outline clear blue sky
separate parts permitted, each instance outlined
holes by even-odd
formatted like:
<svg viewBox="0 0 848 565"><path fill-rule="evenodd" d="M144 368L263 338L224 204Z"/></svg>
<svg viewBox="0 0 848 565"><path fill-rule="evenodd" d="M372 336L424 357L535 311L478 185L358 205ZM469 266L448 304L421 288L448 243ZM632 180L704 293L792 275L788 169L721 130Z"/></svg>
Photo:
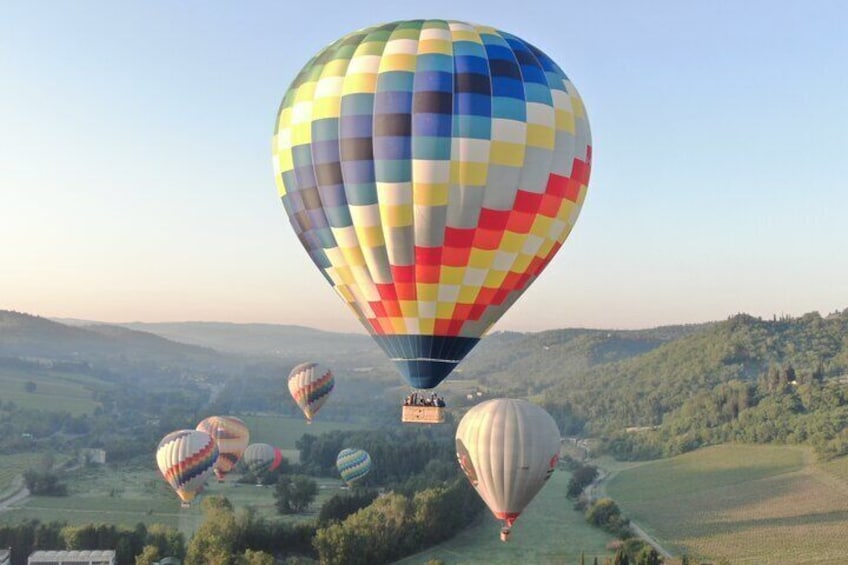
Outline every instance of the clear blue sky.
<svg viewBox="0 0 848 565"><path fill-rule="evenodd" d="M848 5L841 1L647 2L476 1L380 2L323 1L297 2L54 2L21 0L0 5L0 308L57 316L117 321L211 320L290 323L359 331L359 325L310 263L285 218L271 175L270 142L279 100L298 69L318 49L347 32L379 22L422 17L461 19L494 26L532 41L559 62L581 92L589 112L594 141L594 170L582 216L560 255L494 329L532 330L574 326L630 328L721 319L740 311L767 317L848 308L848 95Z"/></svg>

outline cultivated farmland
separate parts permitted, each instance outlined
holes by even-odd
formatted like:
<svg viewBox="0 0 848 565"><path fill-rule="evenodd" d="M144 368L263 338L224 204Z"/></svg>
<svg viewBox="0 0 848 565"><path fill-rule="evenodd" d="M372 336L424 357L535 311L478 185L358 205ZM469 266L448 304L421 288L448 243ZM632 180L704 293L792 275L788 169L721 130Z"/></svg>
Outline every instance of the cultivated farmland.
<svg viewBox="0 0 848 565"><path fill-rule="evenodd" d="M52 411L63 411L76 415L92 412L99 404L93 400L92 390L114 386L86 375L46 369L26 371L4 367L0 369L0 400L13 402L24 408ZM29 381L35 385L34 392L28 392L24 389Z"/></svg>
<svg viewBox="0 0 848 565"><path fill-rule="evenodd" d="M670 549L703 558L726 559L735 563L845 563L845 540L848 529L848 465L844 460L818 465L808 450L793 447L767 446L722 445L624 470L611 479L607 489L625 513Z"/></svg>

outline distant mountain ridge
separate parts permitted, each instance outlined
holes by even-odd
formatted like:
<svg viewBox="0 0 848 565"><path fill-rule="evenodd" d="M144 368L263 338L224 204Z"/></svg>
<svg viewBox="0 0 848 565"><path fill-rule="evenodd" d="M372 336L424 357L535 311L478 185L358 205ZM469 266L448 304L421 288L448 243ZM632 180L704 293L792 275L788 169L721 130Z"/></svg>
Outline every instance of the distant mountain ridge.
<svg viewBox="0 0 848 565"><path fill-rule="evenodd" d="M194 365L208 367L219 365L225 361L222 355L211 348L176 342L157 335L106 324L94 324L82 327L63 324L38 316L11 311L0 310L0 357L36 358L69 361L95 361L114 360L122 363L131 362L156 363L163 365L179 364L186 366Z"/></svg>

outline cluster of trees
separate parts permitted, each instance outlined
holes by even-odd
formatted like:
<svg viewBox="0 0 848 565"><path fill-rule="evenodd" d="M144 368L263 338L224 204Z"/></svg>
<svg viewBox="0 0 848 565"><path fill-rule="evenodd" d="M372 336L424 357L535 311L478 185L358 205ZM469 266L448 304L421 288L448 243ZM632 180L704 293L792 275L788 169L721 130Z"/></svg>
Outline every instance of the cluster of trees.
<svg viewBox="0 0 848 565"><path fill-rule="evenodd" d="M24 484L31 494L45 496L67 496L67 486L61 482L58 475L48 470L44 471L40 471L29 469L23 473Z"/></svg>
<svg viewBox="0 0 848 565"><path fill-rule="evenodd" d="M845 433L847 386L842 377L848 373L848 310L823 318L814 312L799 318L786 318L767 321L740 314L724 322L702 326L662 343L644 353L594 365L588 362L585 371L563 375L561 383L546 390L546 406L566 434L605 438L604 447L620 458L649 458L680 453L708 443L727 441L785 442L813 445L824 458L848 453L848 438ZM627 433L627 428L648 430L659 427L656 431Z"/></svg>
<svg viewBox="0 0 848 565"><path fill-rule="evenodd" d="M483 505L476 493L464 477L457 477L451 484L427 489L409 497L399 493L392 493L375 499L373 503L350 515L342 521L333 523L318 530L314 542L321 563L327 565L352 565L391 562L452 537L474 519L482 509Z"/></svg>
<svg viewBox="0 0 848 565"><path fill-rule="evenodd" d="M576 499L582 494L584 489L592 483L600 475L597 467L590 465L585 465L577 463L571 470L571 477L568 482L566 496L569 498Z"/></svg>
<svg viewBox="0 0 848 565"><path fill-rule="evenodd" d="M680 407L667 415L662 425L655 430L631 434L621 433L610 436L607 446L612 453L622 458L634 459L676 455L706 445L728 442L803 444L812 446L822 460L848 454L848 386L824 377L820 366L808 371L800 371L789 364L782 366L771 366L754 381L733 380L695 394Z"/></svg>
<svg viewBox="0 0 848 565"><path fill-rule="evenodd" d="M318 485L314 480L304 475L281 475L277 480L274 495L276 508L280 514L296 514L302 512L313 502L317 495L318 491Z"/></svg>
<svg viewBox="0 0 848 565"><path fill-rule="evenodd" d="M36 550L75 549L115 549L119 563L133 563L137 556L144 554L149 555L183 557L186 551L184 536L175 529L157 524L148 527L141 523L132 528L112 525L94 524L79 526L68 526L60 522L42 523L37 520L32 520L13 525L0 525L0 547L13 547L12 565L26 565L28 555ZM138 565L149 565L150 561L146 561Z"/></svg>
<svg viewBox="0 0 848 565"><path fill-rule="evenodd" d="M312 544L315 533L315 527L313 523L295 524L280 522L269 522L247 510L235 512L229 501L223 497L214 496L204 498L202 505L204 520L190 541L184 559L185 565L273 565L275 557L297 556L316 557Z"/></svg>
<svg viewBox="0 0 848 565"><path fill-rule="evenodd" d="M369 506L377 497L377 491L373 489L357 487L345 493L335 494L323 504L318 516L317 521L319 526L323 527L335 522L341 522L350 515L365 507Z"/></svg>
<svg viewBox="0 0 848 565"><path fill-rule="evenodd" d="M399 488L409 481L406 491L425 486L416 477L422 474L429 476L439 473L444 481L456 474L457 468L453 432L448 425L435 428L407 427L375 431L336 431L316 436L308 434L301 437L296 444L300 452L300 472L314 476L337 477L336 457L343 448L358 447L368 452L373 463L370 473L357 483L363 486L381 485Z"/></svg>
<svg viewBox="0 0 848 565"><path fill-rule="evenodd" d="M625 518L617 504L611 498L601 498L588 503L585 508L585 516L588 523L605 531L621 539L629 539L633 534L629 526L629 520Z"/></svg>
<svg viewBox="0 0 848 565"><path fill-rule="evenodd" d="M631 538L626 540L619 546L610 565L660 565L664 562L661 557L654 547L637 538Z"/></svg>

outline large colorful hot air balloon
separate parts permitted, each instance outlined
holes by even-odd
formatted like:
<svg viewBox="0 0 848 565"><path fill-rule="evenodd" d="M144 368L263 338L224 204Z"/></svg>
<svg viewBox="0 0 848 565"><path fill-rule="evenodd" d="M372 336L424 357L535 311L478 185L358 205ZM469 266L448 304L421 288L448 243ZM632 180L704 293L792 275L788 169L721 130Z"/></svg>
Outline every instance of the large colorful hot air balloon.
<svg viewBox="0 0 848 565"><path fill-rule="evenodd" d="M156 454L157 465L164 479L175 491L186 507L190 503L203 486L206 480L213 472L214 467L219 455L216 443L208 433L196 430L179 430L167 434L159 443Z"/></svg>
<svg viewBox="0 0 848 565"><path fill-rule="evenodd" d="M210 416L199 423L196 429L206 432L215 439L218 447L219 455L214 472L219 482L223 481L225 475L233 469L239 460L249 443L249 430L247 426L241 419L230 416Z"/></svg>
<svg viewBox="0 0 848 565"><path fill-rule="evenodd" d="M560 433L552 417L543 409L524 400L506 399L494 399L482 403L469 410L460 422L456 434L457 456L461 467L471 483L497 519L504 521L505 525L501 532L501 539L506 541L514 522L552 474L558 461L560 445Z"/></svg>
<svg viewBox="0 0 848 565"><path fill-rule="evenodd" d="M312 419L324 404L333 390L335 381L332 372L327 368L313 362L307 362L295 366L291 371L288 378L288 387L291 395L306 417L307 421L311 423Z"/></svg>
<svg viewBox="0 0 848 565"><path fill-rule="evenodd" d="M589 125L580 95L562 70L542 51L518 37L491 27L446 20L413 20L375 26L346 35L319 52L297 75L282 99L272 144L274 170L281 201L298 237L321 272L414 388L432 388L444 379L545 268L573 228L586 194L592 155Z"/></svg>
<svg viewBox="0 0 848 565"><path fill-rule="evenodd" d="M372 464L370 456L366 451L356 448L345 448L338 453L337 460L337 468L342 478L349 486L366 475L370 471Z"/></svg>
<svg viewBox="0 0 848 565"><path fill-rule="evenodd" d="M251 473L260 481L266 477L271 471L276 462L278 467L277 456L282 454L274 447L265 443L256 443L248 446L242 456L242 460Z"/></svg>

